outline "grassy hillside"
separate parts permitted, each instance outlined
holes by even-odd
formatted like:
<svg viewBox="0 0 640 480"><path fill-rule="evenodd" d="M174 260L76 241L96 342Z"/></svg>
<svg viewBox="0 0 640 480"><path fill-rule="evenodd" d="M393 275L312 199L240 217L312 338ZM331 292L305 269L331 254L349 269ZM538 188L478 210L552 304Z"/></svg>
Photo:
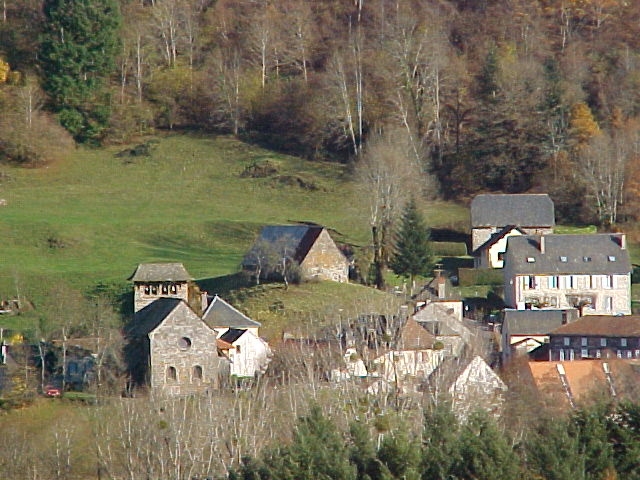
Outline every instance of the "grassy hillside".
<svg viewBox="0 0 640 480"><path fill-rule="evenodd" d="M98 283L124 283L138 263L156 261L181 261L195 278L210 278L236 271L243 254L261 225L291 221L313 221L335 228L342 236L339 240L360 244L368 242L367 208L355 190L345 166L305 161L254 147L226 137L210 138L175 135L155 138L150 156L116 156L124 147L95 150L79 149L65 161L40 169L20 169L3 166L0 172L0 198L6 199L6 206L0 206L0 298L10 298L19 289L22 295L37 299L54 283L63 282L84 290ZM428 208L430 223L448 225L463 222L467 214L463 208L447 206L442 208ZM276 167L278 173L266 178L241 178L240 174L249 164L267 162Z"/></svg>

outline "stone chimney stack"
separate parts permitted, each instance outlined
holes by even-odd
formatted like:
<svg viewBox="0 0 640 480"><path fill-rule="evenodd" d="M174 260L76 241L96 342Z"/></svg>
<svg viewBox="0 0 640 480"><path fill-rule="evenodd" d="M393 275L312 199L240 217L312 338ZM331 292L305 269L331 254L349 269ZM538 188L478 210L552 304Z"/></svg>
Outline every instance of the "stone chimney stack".
<svg viewBox="0 0 640 480"><path fill-rule="evenodd" d="M439 299L446 299L446 279L444 275L444 271L440 268L434 269L434 273L436 281L437 291L437 295Z"/></svg>

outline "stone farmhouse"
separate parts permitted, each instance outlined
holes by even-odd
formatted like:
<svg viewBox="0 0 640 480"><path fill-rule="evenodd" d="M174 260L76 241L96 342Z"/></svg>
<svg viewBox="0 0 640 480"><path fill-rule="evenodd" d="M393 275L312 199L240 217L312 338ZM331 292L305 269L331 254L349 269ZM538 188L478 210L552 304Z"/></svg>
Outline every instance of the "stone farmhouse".
<svg viewBox="0 0 640 480"><path fill-rule="evenodd" d="M555 216L553 200L546 194L481 194L473 198L471 205L472 253L489 240L493 235L500 232L506 227L517 227L526 234L544 235L552 233L555 225Z"/></svg>
<svg viewBox="0 0 640 480"><path fill-rule="evenodd" d="M274 257L278 260L283 259L293 260L300 266L302 278L306 280L320 279L341 282L347 282L349 277L349 268L350 262L336 245L326 228L314 225L282 225L280 226L265 226L261 231L257 240L247 254L242 263L243 269L261 277L268 273L262 270L262 263L269 260L265 257Z"/></svg>
<svg viewBox="0 0 640 480"><path fill-rule="evenodd" d="M518 309L534 308L579 309L582 315L631 315L631 264L624 234L593 234L589 235L530 235L509 237L506 250L504 271L505 303L508 307Z"/></svg>

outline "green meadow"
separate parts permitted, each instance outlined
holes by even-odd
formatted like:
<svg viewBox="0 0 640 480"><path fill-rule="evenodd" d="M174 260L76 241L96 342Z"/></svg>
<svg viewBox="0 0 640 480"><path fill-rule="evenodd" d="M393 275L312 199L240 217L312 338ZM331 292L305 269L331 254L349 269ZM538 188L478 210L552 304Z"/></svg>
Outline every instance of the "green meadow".
<svg viewBox="0 0 640 480"><path fill-rule="evenodd" d="M64 161L38 169L4 167L0 169L0 197L7 202L0 210L0 298L24 297L37 300L58 282L85 291L100 283L123 285L138 263L181 261L196 279L212 278L237 272L242 257L262 225L301 221L317 222L335 230L337 240L359 246L368 244L368 207L361 191L355 186L347 166L331 163L313 162L275 153L226 137L172 135L150 138L151 155L117 155L125 146L94 150L79 148ZM465 208L449 205L424 205L427 218L432 225L454 225L465 221L467 214ZM241 178L241 173L253 163L272 165L278 172L263 178Z"/></svg>

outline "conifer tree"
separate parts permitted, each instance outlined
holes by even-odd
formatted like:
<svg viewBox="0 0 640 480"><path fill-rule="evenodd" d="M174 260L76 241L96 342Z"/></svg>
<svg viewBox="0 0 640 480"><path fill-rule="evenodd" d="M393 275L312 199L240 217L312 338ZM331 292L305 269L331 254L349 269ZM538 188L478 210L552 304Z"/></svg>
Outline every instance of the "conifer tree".
<svg viewBox="0 0 640 480"><path fill-rule="evenodd" d="M118 1L112 0L46 0L44 4L45 22L45 32L42 38L40 52L40 59L45 79L43 87L50 96L53 110L58 113L61 124L79 141L97 141L109 120L108 100L104 88L114 68L119 45L118 32L120 28L121 18Z"/></svg>
<svg viewBox="0 0 640 480"><path fill-rule="evenodd" d="M395 250L390 266L396 274L410 278L412 285L415 276L428 274L432 266L432 254L429 241L430 233L424 219L418 210L415 200L412 198L406 205L402 217L400 227L396 235Z"/></svg>

